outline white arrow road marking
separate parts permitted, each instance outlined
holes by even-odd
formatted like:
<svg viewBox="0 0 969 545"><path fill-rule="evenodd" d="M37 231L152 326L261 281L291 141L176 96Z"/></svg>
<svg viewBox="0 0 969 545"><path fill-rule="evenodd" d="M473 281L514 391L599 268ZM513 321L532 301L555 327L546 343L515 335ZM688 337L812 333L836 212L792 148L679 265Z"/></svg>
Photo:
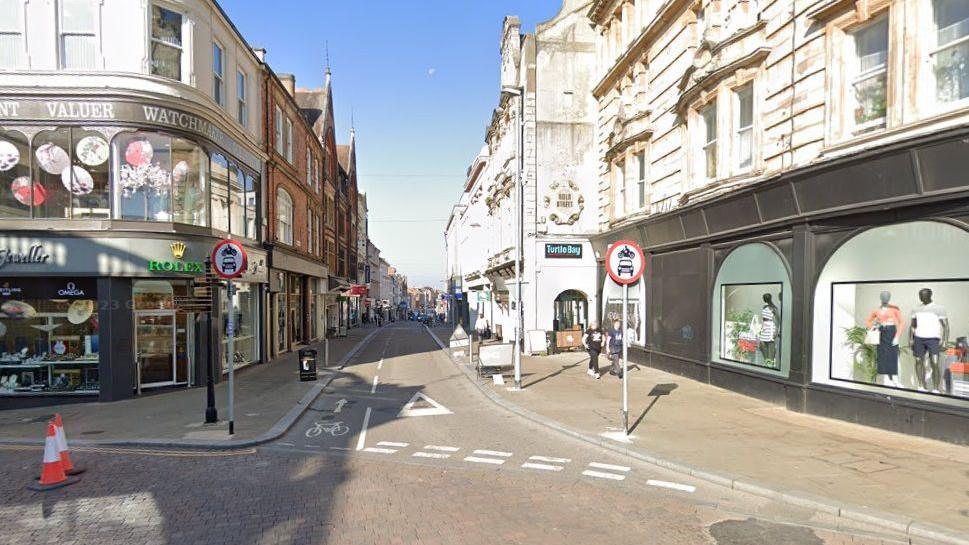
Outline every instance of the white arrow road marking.
<svg viewBox="0 0 969 545"><path fill-rule="evenodd" d="M554 471L561 471L564 467L555 465L534 463L527 462L527 463L522 464L521 468L535 469L539 470Z"/></svg>
<svg viewBox="0 0 969 545"><path fill-rule="evenodd" d="M409 443L381 441L380 441L376 444L379 446L390 447L394 447L405 448L409 446Z"/></svg>
<svg viewBox="0 0 969 545"><path fill-rule="evenodd" d="M421 392L417 392L396 416L400 417L423 416L454 414L450 410L427 396ZM415 403L422 399L433 407L423 408L414 408Z"/></svg>
<svg viewBox="0 0 969 545"><path fill-rule="evenodd" d="M427 445L423 448L426 450L431 450L447 452L456 452L460 450L460 447L443 446L431 445Z"/></svg>
<svg viewBox="0 0 969 545"><path fill-rule="evenodd" d="M533 460L541 462L564 463L570 463L572 459L564 458L560 458L540 456L530 456L528 460Z"/></svg>
<svg viewBox="0 0 969 545"><path fill-rule="evenodd" d="M367 407L366 410L360 435L359 434L356 450L363 450L365 445L367 428L368 427L371 414L371 407Z"/></svg>
<svg viewBox="0 0 969 545"><path fill-rule="evenodd" d="M344 406L348 401L345 399L340 399L340 400L336 402L335 406L334 413L341 413Z"/></svg>
<svg viewBox="0 0 969 545"><path fill-rule="evenodd" d="M610 473L601 472L589 470L586 470L582 472L583 475L593 477L605 479L617 480L621 481L625 479L625 475L621 475Z"/></svg>
<svg viewBox="0 0 969 545"><path fill-rule="evenodd" d="M696 488L695 486L687 485L665 481L655 480L649 479L651 480L647 480L647 485L651 486L667 488L686 492L691 493L695 492Z"/></svg>
<svg viewBox="0 0 969 545"><path fill-rule="evenodd" d="M488 458L476 457L474 456L464 457L464 461L468 462L479 463L484 463L488 464L501 465L506 461L504 459Z"/></svg>
<svg viewBox="0 0 969 545"><path fill-rule="evenodd" d="M415 457L432 458L439 459L446 459L450 457L450 454L431 452L418 451L411 456Z"/></svg>
<svg viewBox="0 0 969 545"><path fill-rule="evenodd" d="M614 471L629 472L631 467L621 466L616 465L601 463L593 462L588 464L591 467L599 469L614 470Z"/></svg>
<svg viewBox="0 0 969 545"><path fill-rule="evenodd" d="M489 456L507 457L511 457L512 453L498 451L484 450L475 450L473 454Z"/></svg>
<svg viewBox="0 0 969 545"><path fill-rule="evenodd" d="M366 452L385 454L392 454L397 452L397 449L392 449L373 447L367 447L362 450Z"/></svg>

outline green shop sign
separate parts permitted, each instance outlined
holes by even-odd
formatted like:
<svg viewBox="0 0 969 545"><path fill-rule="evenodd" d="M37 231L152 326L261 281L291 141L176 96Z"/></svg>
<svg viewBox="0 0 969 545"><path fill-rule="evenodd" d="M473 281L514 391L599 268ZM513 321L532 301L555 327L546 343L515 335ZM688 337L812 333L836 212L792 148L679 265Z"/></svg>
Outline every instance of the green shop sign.
<svg viewBox="0 0 969 545"><path fill-rule="evenodd" d="M148 260L148 272L172 272L196 274L204 274L204 268L203 263L191 261L164 261Z"/></svg>

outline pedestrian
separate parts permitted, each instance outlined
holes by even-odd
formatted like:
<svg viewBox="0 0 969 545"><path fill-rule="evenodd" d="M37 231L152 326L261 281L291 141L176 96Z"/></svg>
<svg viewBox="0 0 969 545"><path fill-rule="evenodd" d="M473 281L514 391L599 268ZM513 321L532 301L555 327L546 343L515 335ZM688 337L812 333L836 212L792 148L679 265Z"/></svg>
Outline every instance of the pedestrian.
<svg viewBox="0 0 969 545"><path fill-rule="evenodd" d="M583 343L589 355L589 363L587 373L598 380L600 377L598 363L598 359L602 349L603 340L604 334L602 330L596 322L592 322L590 326L585 332L583 339Z"/></svg>
<svg viewBox="0 0 969 545"><path fill-rule="evenodd" d="M620 361L624 340L624 333L622 330L620 320L613 320L613 326L606 332L606 342L608 350L609 358L611 365L609 373L618 376L620 379L623 378L623 371L620 366Z"/></svg>

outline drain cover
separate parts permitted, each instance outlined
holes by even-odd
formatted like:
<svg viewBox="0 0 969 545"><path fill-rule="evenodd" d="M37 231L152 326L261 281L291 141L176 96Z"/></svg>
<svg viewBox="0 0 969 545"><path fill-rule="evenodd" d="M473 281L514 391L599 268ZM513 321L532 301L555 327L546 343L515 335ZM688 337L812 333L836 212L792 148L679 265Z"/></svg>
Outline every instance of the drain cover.
<svg viewBox="0 0 969 545"><path fill-rule="evenodd" d="M824 545L823 541L811 530L807 528L772 523L750 518L746 520L729 520L716 523L708 528L710 534L718 545L776 545L782 543L786 545Z"/></svg>
<svg viewBox="0 0 969 545"><path fill-rule="evenodd" d="M88 430L80 433L80 435L95 435L104 433L104 430Z"/></svg>

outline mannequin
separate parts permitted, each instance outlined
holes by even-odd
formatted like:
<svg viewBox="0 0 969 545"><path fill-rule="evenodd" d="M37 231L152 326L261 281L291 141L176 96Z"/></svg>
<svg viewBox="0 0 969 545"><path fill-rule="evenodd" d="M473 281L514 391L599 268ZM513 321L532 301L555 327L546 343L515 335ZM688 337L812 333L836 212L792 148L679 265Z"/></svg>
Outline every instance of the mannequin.
<svg viewBox="0 0 969 545"><path fill-rule="evenodd" d="M758 337L758 347L765 362L776 359L776 341L778 329L776 322L779 316L779 312L778 307L774 304L770 293L764 293L762 297L764 304L761 311L761 328Z"/></svg>
<svg viewBox="0 0 969 545"><path fill-rule="evenodd" d="M911 338L913 353L915 360L915 372L919 387L924 391L930 391L926 376L926 364L932 374L932 392L939 393L942 377L940 367L940 350L947 340L949 333L949 325L945 308L932 301L933 293L931 289L924 288L919 291L918 295L922 304L913 311L911 323Z"/></svg>
<svg viewBox="0 0 969 545"><path fill-rule="evenodd" d="M882 384L898 387L899 383L897 379L898 371L899 345L903 327L902 313L898 307L890 303L891 293L883 290L880 294L880 306L871 312L865 322L869 330L876 326L879 331L879 341L876 360L877 368L877 373L882 379Z"/></svg>

